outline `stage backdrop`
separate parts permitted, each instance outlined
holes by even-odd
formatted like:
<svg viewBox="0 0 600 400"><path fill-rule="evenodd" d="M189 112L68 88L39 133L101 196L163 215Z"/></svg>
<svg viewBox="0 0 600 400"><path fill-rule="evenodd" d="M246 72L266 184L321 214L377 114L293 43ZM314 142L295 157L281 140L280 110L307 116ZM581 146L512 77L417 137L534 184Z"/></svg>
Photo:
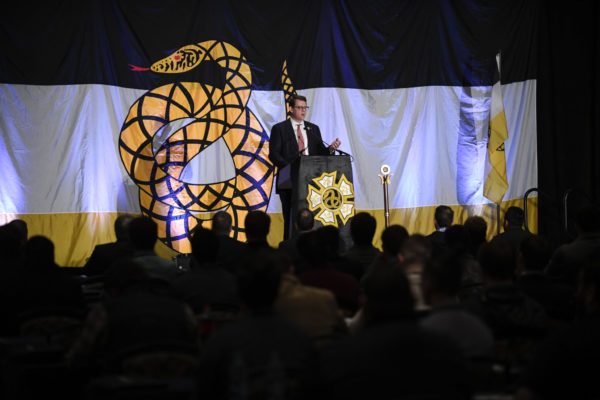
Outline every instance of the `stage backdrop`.
<svg viewBox="0 0 600 400"><path fill-rule="evenodd" d="M213 212L226 209L234 218L234 237L244 240L243 218L250 209L269 211L273 224L269 240L275 246L282 238L280 203L272 185L276 170L267 157L270 128L286 117L284 84L308 98L308 120L319 125L325 142L341 139L341 149L352 155L356 211L369 211L379 219L377 238L383 227L383 190L378 175L382 164L390 165L390 222L404 225L413 234L433 231L433 209L442 203L454 207L457 223L474 214L483 215L489 223L489 236L496 232L494 205L482 195L489 168L487 149L492 87L497 79L496 54L501 51L501 87L508 134L504 146L508 187L501 207L518 203L526 190L537 186L536 119L536 37L539 6L529 1L457 1L396 1L216 2L200 1L140 2L90 0L29 7L0 15L3 50L0 55L0 172L0 224L19 217L29 223L30 234L44 234L56 243L57 263L67 266L83 266L95 244L114 240L112 224L120 213L149 214L158 222L161 245L156 249L166 257L189 251L189 235L199 223L208 226ZM537 230L536 199L529 203L529 229Z"/></svg>

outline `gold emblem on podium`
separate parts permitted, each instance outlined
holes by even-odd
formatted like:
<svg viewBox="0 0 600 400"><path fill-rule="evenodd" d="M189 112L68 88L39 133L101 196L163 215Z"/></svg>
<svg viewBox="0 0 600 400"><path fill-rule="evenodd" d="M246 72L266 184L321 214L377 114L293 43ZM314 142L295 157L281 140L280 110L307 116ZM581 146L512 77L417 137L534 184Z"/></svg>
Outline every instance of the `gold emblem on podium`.
<svg viewBox="0 0 600 400"><path fill-rule="evenodd" d="M318 177L314 178L312 182L316 187L309 185L307 199L308 207L311 211L316 212L315 219L319 221L324 225L331 225L338 226L338 216L344 226L349 218L354 215L354 190L353 185L342 173L338 181L337 171L329 173L324 173Z"/></svg>

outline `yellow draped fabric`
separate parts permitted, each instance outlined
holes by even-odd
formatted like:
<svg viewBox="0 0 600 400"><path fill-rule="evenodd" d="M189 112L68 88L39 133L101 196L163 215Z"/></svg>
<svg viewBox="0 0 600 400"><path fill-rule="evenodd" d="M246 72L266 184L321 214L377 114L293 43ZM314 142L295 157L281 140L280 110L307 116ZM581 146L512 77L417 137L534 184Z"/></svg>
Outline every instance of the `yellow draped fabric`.
<svg viewBox="0 0 600 400"><path fill-rule="evenodd" d="M29 236L43 235L51 239L55 245L55 256L57 264L67 267L78 267L83 266L91 254L95 245L115 241L114 222L119 213L62 213L60 214L0 214L0 224L4 224L18 218L22 219L28 224ZM399 224L405 227L410 234L420 233L426 235L434 231L433 219L436 206L396 209L391 209L389 218L390 224ZM497 232L496 215L495 205L482 205L470 206L450 205L455 214L454 223L461 224L469 215L480 215L488 222L488 238L493 237ZM267 240L271 246L277 247L283 236L283 219L280 213L269 214L271 218L271 230ZM374 240L374 246L381 248L380 236L385 227L385 221L384 210L378 210L363 210L373 215L377 222L377 229ZM528 224L530 231L537 233L538 229L537 208L537 198L529 198L527 203L528 209ZM178 254L158 241L155 250L159 255L165 258L172 258ZM521 198L502 202L501 207L503 216L505 210L511 206L523 206Z"/></svg>

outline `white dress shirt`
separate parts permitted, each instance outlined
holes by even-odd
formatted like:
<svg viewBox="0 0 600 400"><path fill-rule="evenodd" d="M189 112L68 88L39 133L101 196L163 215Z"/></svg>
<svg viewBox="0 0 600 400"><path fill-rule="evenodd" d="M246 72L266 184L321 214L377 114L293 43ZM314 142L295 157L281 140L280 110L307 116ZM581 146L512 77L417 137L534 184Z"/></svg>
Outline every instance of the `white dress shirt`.
<svg viewBox="0 0 600 400"><path fill-rule="evenodd" d="M297 133L298 125L299 124L300 124L300 128L302 135L305 147L304 155L309 155L308 144L308 139L304 123L304 121L298 122L293 119L294 118L290 118L291 123L292 125L293 131L297 141L298 141Z"/></svg>

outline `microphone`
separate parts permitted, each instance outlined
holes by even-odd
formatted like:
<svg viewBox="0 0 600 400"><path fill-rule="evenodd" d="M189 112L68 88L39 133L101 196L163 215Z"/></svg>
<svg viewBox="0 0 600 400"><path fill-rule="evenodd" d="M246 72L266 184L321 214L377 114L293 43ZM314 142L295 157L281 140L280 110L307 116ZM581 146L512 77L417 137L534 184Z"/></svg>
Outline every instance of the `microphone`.
<svg viewBox="0 0 600 400"><path fill-rule="evenodd" d="M340 155L344 155L352 157L350 154L343 151L338 148L339 149L334 150L338 152L339 152Z"/></svg>
<svg viewBox="0 0 600 400"><path fill-rule="evenodd" d="M333 150L336 151L341 155L345 155L350 157L352 162L353 157L349 154L343 151L338 148L339 149ZM307 131L307 135L310 130L312 130L312 128L305 123L305 130ZM326 148L328 148L331 146L321 138L321 142L325 145Z"/></svg>
<svg viewBox="0 0 600 400"><path fill-rule="evenodd" d="M343 151L338 148L338 149L333 150L336 151L341 155L345 155L350 157L352 162L352 158L353 158L350 154ZM329 148L331 145L326 142L322 140L322 143L327 147L325 148Z"/></svg>

